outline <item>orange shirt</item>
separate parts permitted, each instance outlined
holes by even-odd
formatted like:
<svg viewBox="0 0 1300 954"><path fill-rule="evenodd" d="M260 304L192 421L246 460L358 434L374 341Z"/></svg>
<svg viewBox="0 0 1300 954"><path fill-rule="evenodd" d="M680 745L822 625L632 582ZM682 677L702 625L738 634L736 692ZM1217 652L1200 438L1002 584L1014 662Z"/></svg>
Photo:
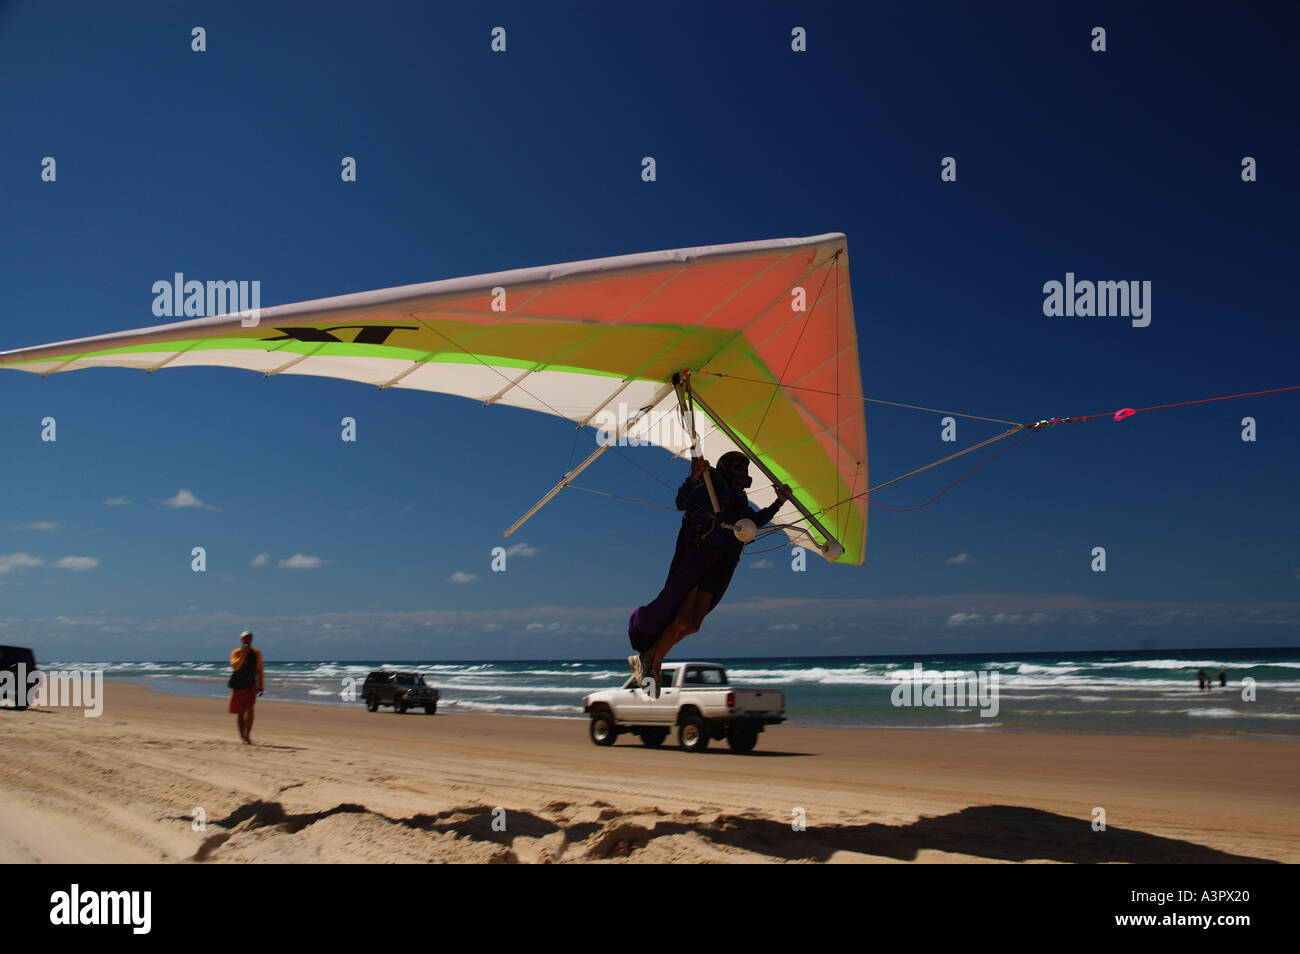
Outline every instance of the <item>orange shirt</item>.
<svg viewBox="0 0 1300 954"><path fill-rule="evenodd" d="M257 686L260 690L264 684L263 677L262 656L259 650L248 646L247 651L253 653L256 664L257 672ZM231 655L231 667L236 670L243 666L245 659L245 649L242 645L234 650Z"/></svg>

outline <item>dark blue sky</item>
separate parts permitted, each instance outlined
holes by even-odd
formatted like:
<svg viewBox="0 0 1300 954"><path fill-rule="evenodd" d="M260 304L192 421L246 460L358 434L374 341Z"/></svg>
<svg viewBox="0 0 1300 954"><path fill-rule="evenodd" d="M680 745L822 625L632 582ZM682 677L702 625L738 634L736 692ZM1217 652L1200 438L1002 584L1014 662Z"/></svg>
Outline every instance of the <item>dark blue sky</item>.
<svg viewBox="0 0 1300 954"><path fill-rule="evenodd" d="M866 395L1020 422L1297 385L1297 7L1098 4L799 5L401 4L118 4L17 2L0 9L0 349L151 325L152 283L172 277L260 280L263 306L440 278L640 251L841 231L847 234ZM141 373L107 368L50 377L0 373L0 641L35 646L44 657L217 658L247 624L282 658L620 656L627 612L658 591L677 530L673 514L567 490L515 538L529 544L502 575L488 569L501 532L593 444L559 420L435 395L210 368ZM1300 392L1075 424L1034 435L921 512L871 510L866 565L790 571L787 551L747 556L723 605L692 643L691 655L1295 645L1300 634L1300 510L1294 503ZM1000 431L999 425L962 420L956 445L940 442L939 415L867 405L873 485ZM1043 316L1043 283L1077 278L1152 282L1152 322ZM586 485L671 506L672 491L612 453L581 481ZM985 455L978 454L881 492L879 502L903 508L925 501ZM626 453L675 487L685 468L654 448ZM164 506L184 488L211 508ZM339 441L341 417L357 418L359 442ZM208 572L190 571L191 547L207 548ZM358 182L340 181L342 157L356 157ZM807 53L789 49L792 27L807 28ZM507 52L489 50L492 27L507 28ZM943 156L956 157L957 182L939 181ZM656 157L658 181L641 181L641 157ZM1242 157L1258 160L1258 182L1241 181ZM192 27L207 29L207 52L190 51ZM1107 52L1091 52L1092 27L1107 29ZM39 440L45 416L57 419L57 443ZM1090 571L1095 546L1107 548L1107 573ZM57 182L40 181L43 157L57 160ZM1256 418L1258 440L1241 441L1242 417ZM280 567L297 553L315 568Z"/></svg>

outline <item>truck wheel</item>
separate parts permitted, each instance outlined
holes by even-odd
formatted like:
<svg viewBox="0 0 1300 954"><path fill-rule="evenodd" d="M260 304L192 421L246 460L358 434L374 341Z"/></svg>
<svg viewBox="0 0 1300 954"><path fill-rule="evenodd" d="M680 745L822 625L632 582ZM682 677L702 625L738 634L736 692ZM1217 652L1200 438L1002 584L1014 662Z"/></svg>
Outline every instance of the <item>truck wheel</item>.
<svg viewBox="0 0 1300 954"><path fill-rule="evenodd" d="M369 712L376 712L379 706L377 698L373 695L366 698L366 707Z"/></svg>
<svg viewBox="0 0 1300 954"><path fill-rule="evenodd" d="M700 752L707 748L709 737L707 728L704 721L701 717L693 715L684 718L679 725L678 732L679 745L683 750L691 752Z"/></svg>
<svg viewBox="0 0 1300 954"><path fill-rule="evenodd" d="M758 734L756 728L745 726L735 726L728 732L728 742L731 749L739 753L747 753L753 750L757 742Z"/></svg>
<svg viewBox="0 0 1300 954"><path fill-rule="evenodd" d="M592 742L599 746L609 746L614 744L617 738L618 731L613 719L608 712L601 711L593 714L589 726L589 734Z"/></svg>
<svg viewBox="0 0 1300 954"><path fill-rule="evenodd" d="M436 713L436 704L424 706L424 710L426 714L432 715Z"/></svg>
<svg viewBox="0 0 1300 954"><path fill-rule="evenodd" d="M669 730L665 728L654 728L641 731L641 740L643 745L647 747L654 748L660 747L664 742L669 734Z"/></svg>
<svg viewBox="0 0 1300 954"><path fill-rule="evenodd" d="M393 704L395 714L404 714L406 711L406 706L399 702L395 700Z"/></svg>

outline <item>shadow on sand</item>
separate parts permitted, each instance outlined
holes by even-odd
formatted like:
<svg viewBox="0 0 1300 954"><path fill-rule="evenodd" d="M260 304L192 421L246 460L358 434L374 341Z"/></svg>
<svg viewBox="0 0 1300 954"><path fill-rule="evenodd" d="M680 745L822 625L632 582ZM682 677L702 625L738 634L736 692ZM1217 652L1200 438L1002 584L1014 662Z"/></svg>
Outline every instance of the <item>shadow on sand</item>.
<svg viewBox="0 0 1300 954"><path fill-rule="evenodd" d="M816 827L794 832L789 822L745 815L720 815L709 821L693 812L667 813L653 809L621 811L600 803L584 807L556 801L542 810L554 817L511 809L503 815L487 805L469 805L441 813L392 818L348 802L319 812L287 813L279 802L255 800L211 824L226 830L207 837L194 856L195 861L205 861L240 828L247 830L272 826L291 835L325 818L342 814L367 814L394 824L431 833L450 833L478 842L490 842L509 850L517 838L539 839L563 831L563 858L572 861L632 856L657 839L683 835L780 861L827 861L839 851L912 862L925 849L1001 861L1050 861L1068 863L1168 863L1187 864L1276 863L1269 859L1234 854L1191 842L1111 826L1104 831L1093 831L1089 819L1064 816L1031 808L1001 805L979 806L902 825L872 824ZM572 808L600 810L597 822L566 819ZM502 860L517 860L511 851Z"/></svg>
<svg viewBox="0 0 1300 954"><path fill-rule="evenodd" d="M1268 859L1228 853L1195 843L1112 826L1103 831L1093 831L1089 820L1019 806L993 805L972 807L946 815L923 818L906 825L874 824L817 828L795 833L787 823L736 816L720 817L709 836L713 841L789 860L826 860L839 850L909 861L926 849L1004 861L1051 861L1067 863L1174 863L1185 864L1276 863Z"/></svg>

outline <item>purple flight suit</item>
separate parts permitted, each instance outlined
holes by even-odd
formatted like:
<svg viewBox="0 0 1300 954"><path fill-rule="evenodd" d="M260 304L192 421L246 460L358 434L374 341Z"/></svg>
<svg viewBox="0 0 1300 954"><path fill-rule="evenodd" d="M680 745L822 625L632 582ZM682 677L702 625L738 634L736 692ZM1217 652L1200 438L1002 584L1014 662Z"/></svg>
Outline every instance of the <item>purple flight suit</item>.
<svg viewBox="0 0 1300 954"><path fill-rule="evenodd" d="M633 648L642 654L649 649L676 615L684 599L694 586L712 595L709 611L720 601L739 561L743 546L732 530L721 528L720 523L734 524L747 517L759 527L768 525L782 505L780 500L761 510L755 510L749 503L743 490L733 487L719 470L710 469L721 512L720 517L715 516L703 478L685 480L677 492L676 507L685 511L666 581L659 595L649 603L634 610L629 620L629 638Z"/></svg>

